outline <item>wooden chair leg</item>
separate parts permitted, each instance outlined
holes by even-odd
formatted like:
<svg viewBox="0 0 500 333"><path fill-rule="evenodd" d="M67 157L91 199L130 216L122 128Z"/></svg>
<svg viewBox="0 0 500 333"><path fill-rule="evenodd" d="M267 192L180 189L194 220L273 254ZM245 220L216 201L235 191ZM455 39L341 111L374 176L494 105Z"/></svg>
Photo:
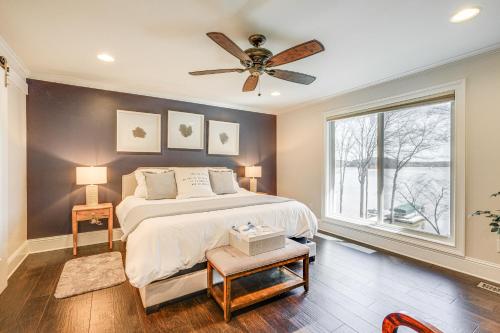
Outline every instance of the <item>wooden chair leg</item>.
<svg viewBox="0 0 500 333"><path fill-rule="evenodd" d="M304 287L305 291L307 292L309 288L309 256L307 255L303 261L303 278L305 282Z"/></svg>
<svg viewBox="0 0 500 333"><path fill-rule="evenodd" d="M207 296L210 297L213 284L213 271L212 267L208 261L207 264Z"/></svg>
<svg viewBox="0 0 500 333"><path fill-rule="evenodd" d="M225 322L229 322L231 318L231 281L229 278L225 277L224 278L224 318Z"/></svg>

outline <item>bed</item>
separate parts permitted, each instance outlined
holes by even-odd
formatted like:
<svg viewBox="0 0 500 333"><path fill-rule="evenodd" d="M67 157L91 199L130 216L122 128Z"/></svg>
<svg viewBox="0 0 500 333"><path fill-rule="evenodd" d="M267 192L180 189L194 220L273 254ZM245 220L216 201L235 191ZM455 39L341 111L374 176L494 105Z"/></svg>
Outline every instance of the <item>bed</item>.
<svg viewBox="0 0 500 333"><path fill-rule="evenodd" d="M139 290L143 304L147 311L153 310L158 306L181 297L206 289L206 272L205 251L217 247L227 245L229 241L228 230L234 225L240 225L249 222L282 227L289 238L312 238L317 231L318 226L316 218L309 208L303 204L294 200L257 194L240 188L237 193L200 198L149 200L133 196L137 184L134 173L122 176L122 202L117 206L116 213L124 234L121 240L126 241L126 274L131 284Z"/></svg>

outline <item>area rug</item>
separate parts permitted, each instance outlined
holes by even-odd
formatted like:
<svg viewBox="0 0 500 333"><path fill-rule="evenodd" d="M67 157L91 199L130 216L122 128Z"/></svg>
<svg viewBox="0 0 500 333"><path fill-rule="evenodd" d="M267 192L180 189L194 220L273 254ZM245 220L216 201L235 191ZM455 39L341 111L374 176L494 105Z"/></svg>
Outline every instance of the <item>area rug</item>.
<svg viewBox="0 0 500 333"><path fill-rule="evenodd" d="M73 259L66 263L61 274L54 296L57 298L64 298L89 292L114 286L124 282L126 279L123 267L121 252L106 253Z"/></svg>

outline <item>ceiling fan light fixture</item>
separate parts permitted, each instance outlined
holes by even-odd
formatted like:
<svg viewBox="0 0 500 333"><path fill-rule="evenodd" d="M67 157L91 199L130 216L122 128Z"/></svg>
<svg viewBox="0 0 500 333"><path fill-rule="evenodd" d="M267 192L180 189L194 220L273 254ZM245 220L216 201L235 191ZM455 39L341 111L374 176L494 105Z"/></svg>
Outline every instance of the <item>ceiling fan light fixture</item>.
<svg viewBox="0 0 500 333"><path fill-rule="evenodd" d="M271 96L279 96L282 94L278 91L273 91L271 94Z"/></svg>
<svg viewBox="0 0 500 333"><path fill-rule="evenodd" d="M97 57L98 59L104 62L113 62L115 61L114 57L106 53L101 53L97 55Z"/></svg>
<svg viewBox="0 0 500 333"><path fill-rule="evenodd" d="M316 39L294 46L275 55L269 50L260 46L265 42L266 37L257 33L248 38L253 47L244 51L228 37L222 33L218 32L210 32L206 35L226 51L238 59L245 68L221 69L194 71L188 73L191 75L202 75L224 73L237 72L241 73L247 71L251 74L247 78L241 91L246 92L254 91L259 85L259 92L258 96L261 96L259 82L262 75L267 74L275 78L305 85L311 84L316 78L313 76L293 71L274 69L276 67L309 57L325 50L324 46ZM279 96L280 92L273 92L271 96Z"/></svg>
<svg viewBox="0 0 500 333"><path fill-rule="evenodd" d="M480 13L481 9L478 7L469 7L461 10L456 13L450 18L450 22L455 23L460 23L471 19L475 17Z"/></svg>

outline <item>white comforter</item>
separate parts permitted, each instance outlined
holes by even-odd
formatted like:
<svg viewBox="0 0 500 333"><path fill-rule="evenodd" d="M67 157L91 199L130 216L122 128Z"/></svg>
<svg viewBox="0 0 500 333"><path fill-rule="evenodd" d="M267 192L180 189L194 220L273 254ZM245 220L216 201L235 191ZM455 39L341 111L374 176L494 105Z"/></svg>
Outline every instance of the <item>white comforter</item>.
<svg viewBox="0 0 500 333"><path fill-rule="evenodd" d="M265 224L284 228L288 237L312 237L317 231L318 226L316 218L310 209L302 203L295 201L288 201L281 203L277 203L198 213L150 218L145 220L129 235L127 240L126 273L131 284L136 287L140 288L156 280L168 277L181 270L190 268L205 260L205 251L214 248L229 244L228 230L234 225L239 225L251 222L257 225ZM131 196L124 199L117 207L116 212L121 224L132 208L153 202L144 199ZM227 195L220 195L220 200L232 196L257 195L253 193L243 190L239 193ZM163 204L180 200L178 199L155 200L153 204ZM206 198L181 199L192 202L195 206L197 201L208 199Z"/></svg>

